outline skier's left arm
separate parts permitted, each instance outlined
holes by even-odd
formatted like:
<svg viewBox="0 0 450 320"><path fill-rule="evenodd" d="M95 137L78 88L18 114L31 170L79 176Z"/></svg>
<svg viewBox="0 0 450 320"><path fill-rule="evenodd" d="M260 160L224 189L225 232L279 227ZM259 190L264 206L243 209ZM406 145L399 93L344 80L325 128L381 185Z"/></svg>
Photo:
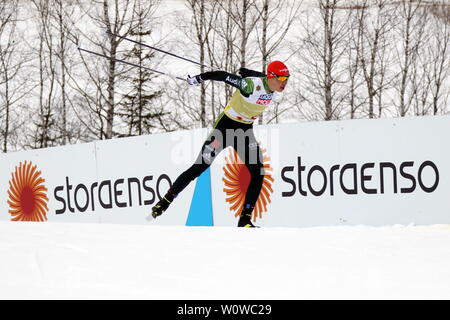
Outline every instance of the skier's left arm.
<svg viewBox="0 0 450 320"><path fill-rule="evenodd" d="M244 94L249 94L253 92L253 82L251 79L243 78L237 75L232 74L224 71L212 71L210 72L206 72L192 77L188 76L187 80L190 85L200 85L203 81L208 80L221 81L231 85L236 88L240 90Z"/></svg>

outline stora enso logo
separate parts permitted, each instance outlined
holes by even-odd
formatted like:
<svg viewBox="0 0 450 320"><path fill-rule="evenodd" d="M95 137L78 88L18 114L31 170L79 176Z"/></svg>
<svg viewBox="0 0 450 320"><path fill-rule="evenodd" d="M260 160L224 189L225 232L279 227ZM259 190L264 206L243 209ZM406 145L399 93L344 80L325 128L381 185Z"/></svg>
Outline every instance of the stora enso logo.
<svg viewBox="0 0 450 320"><path fill-rule="evenodd" d="M230 210L235 212L235 217L239 216L243 208L247 191L250 181L251 176L246 166L239 157L237 153L234 149L230 148L229 155L225 157L226 164L223 168L224 175L222 179L225 186L223 190L226 195L226 200L230 205ZM252 219L254 222L258 218L262 218L262 213L267 211L267 206L271 201L271 194L273 193L272 184L275 181L272 175L273 169L270 164L270 159L266 154L266 149L261 149L263 156L263 164L265 172L261 191L252 214Z"/></svg>
<svg viewBox="0 0 450 320"><path fill-rule="evenodd" d="M38 171L36 165L33 166L32 162L25 161L24 163L21 162L15 169L9 182L8 197L7 202L9 206L12 221L47 221L48 204L47 189L44 184L45 179L41 177L41 171Z"/></svg>

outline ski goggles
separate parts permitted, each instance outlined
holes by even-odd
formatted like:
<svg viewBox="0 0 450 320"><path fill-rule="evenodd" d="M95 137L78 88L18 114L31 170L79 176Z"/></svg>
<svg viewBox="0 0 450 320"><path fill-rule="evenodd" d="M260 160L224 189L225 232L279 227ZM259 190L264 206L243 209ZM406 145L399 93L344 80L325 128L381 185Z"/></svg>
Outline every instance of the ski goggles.
<svg viewBox="0 0 450 320"><path fill-rule="evenodd" d="M281 81L283 82L288 80L289 78L289 76L276 75L275 73L271 73L273 76L277 78L277 80Z"/></svg>

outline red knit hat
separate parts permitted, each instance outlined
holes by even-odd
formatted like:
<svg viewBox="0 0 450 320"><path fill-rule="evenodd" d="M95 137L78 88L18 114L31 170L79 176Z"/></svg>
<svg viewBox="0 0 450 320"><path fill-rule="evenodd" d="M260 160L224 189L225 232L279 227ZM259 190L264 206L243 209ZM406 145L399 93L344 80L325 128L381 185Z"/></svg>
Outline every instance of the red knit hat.
<svg viewBox="0 0 450 320"><path fill-rule="evenodd" d="M267 70L268 78L273 78L277 76L291 76L287 67L283 62L279 61L273 61L268 65Z"/></svg>

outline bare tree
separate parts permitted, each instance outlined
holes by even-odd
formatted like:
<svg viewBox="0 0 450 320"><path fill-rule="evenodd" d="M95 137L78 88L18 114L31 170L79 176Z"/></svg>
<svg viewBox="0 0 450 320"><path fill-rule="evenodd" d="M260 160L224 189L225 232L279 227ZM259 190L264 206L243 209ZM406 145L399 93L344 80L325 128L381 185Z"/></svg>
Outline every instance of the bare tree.
<svg viewBox="0 0 450 320"><path fill-rule="evenodd" d="M421 116L430 114L431 108L431 103L429 103L430 97L430 91L432 86L431 75L431 61L430 56L427 52L427 48L431 43L431 36L428 31L430 26L429 19L431 18L429 10L425 7L419 10L424 10L422 19L423 31L423 45L420 45L417 50L417 57L415 63L411 64L410 81L409 89L411 96L409 100L409 105L410 113L416 116Z"/></svg>
<svg viewBox="0 0 450 320"><path fill-rule="evenodd" d="M418 62L419 49L423 43L425 17L424 12L421 8L422 0L413 1L407 0L400 3L396 8L396 12L399 19L398 30L401 41L401 45L396 48L396 56L397 62L400 68L398 85L396 87L398 94L398 101L397 106L399 116L406 116L411 106L411 102L414 97L414 93L411 89L411 79L413 78L411 73L415 70L413 66Z"/></svg>
<svg viewBox="0 0 450 320"><path fill-rule="evenodd" d="M390 1L386 0L378 0L372 1L364 0L359 2L357 14L358 16L359 41L358 48L358 61L360 65L367 91L368 111L368 118L374 118L377 114L375 111L375 98L381 99L381 94L377 95L382 92L384 82L376 80L385 76L385 71L382 67L382 62L386 60L385 54L386 49L382 46L386 44L386 39L392 27L392 19L389 13L390 9L388 7ZM372 4L375 8L370 8L368 4Z"/></svg>
<svg viewBox="0 0 450 320"><path fill-rule="evenodd" d="M111 8L108 0L103 0L101 4L103 7L103 14L100 18L99 21L102 27L109 32L108 35L109 40L106 48L104 49L112 59L108 61L108 65L107 77L108 75L107 86L106 113L106 127L105 138L110 140L113 136L114 115L115 107L115 89L117 73L116 66L117 62L116 62L118 47L122 40L111 33L117 34L120 33L124 36L128 36L131 30L130 26L126 26L126 19L124 15L119 13L121 7L118 0L114 1L113 8ZM122 4L126 11L129 7L131 1L127 1ZM125 32L120 32L124 27L128 27ZM112 16L110 19L110 13Z"/></svg>
<svg viewBox="0 0 450 320"><path fill-rule="evenodd" d="M450 90L446 90L445 84L450 87L450 5L447 1L443 0L433 4L430 9L435 18L431 18L431 32L430 43L427 47L428 51L428 56L431 57L431 80L433 84L433 87L431 91L432 99L432 106L433 114L435 115L449 111L444 108L448 107L448 99L450 96Z"/></svg>
<svg viewBox="0 0 450 320"><path fill-rule="evenodd" d="M237 28L238 41L233 42L230 48L233 55L235 55L238 61L240 67L245 67L247 64L247 58L253 54L248 54L250 37L257 23L261 16L256 9L256 0L227 0L227 1L218 1L222 9L224 14L231 18L231 21Z"/></svg>
<svg viewBox="0 0 450 320"><path fill-rule="evenodd" d="M242 40L242 35L245 29L246 28L240 28L235 19L245 19L240 16L238 0L228 1L224 1L220 0L220 5L221 9L215 24L213 25L214 31L213 41L208 41L208 53L215 66L219 67L221 69L232 73L237 71L242 64L243 60L241 47L237 44L245 43L246 40ZM225 93L218 108L222 109L230 98L234 89L229 86L225 86ZM243 4L243 8L247 8L247 4ZM217 94L217 98L221 99ZM247 26L246 21L244 26Z"/></svg>
<svg viewBox="0 0 450 320"><path fill-rule="evenodd" d="M6 2L2 2L0 5L0 60L1 64L0 75L0 85L5 86L0 93L1 98L3 99L0 111L2 116L0 119L2 119L0 128L3 141L2 142L2 151L6 153L8 148L8 144L10 121L9 85L10 79L9 74L9 69L7 65L8 60L7 55L12 42L12 38L13 37L9 36L6 45L2 45L3 39L6 35L7 25L11 23L11 19L14 14L7 9L10 9L6 6ZM15 8L17 12L17 3L15 3ZM13 33L11 31L10 35Z"/></svg>
<svg viewBox="0 0 450 320"><path fill-rule="evenodd" d="M359 10L348 10L348 23L352 25L349 28L348 43L345 56L346 58L346 63L349 88L348 100L350 119L353 119L357 117L357 112L366 102L360 93L360 88L363 84L364 81L360 79L360 71L361 67L358 58L360 52L362 27L362 15L359 15Z"/></svg>
<svg viewBox="0 0 450 320"><path fill-rule="evenodd" d="M91 112L86 122L100 139L110 139L115 135L122 134L114 131L116 116L119 112L118 107L121 103L121 98L118 91L121 86L127 86L127 84L121 83L122 75L130 72L130 67L116 61L123 58L132 50L132 45L124 44L123 38L139 32L140 25L150 23L152 10L146 10L145 16L137 16L136 8L145 4L144 0L98 0L86 3L79 0L79 4L83 9L87 16L97 28L86 33L82 30L77 31L81 35L76 41L84 40L90 43L92 48L111 58L107 59L88 56L81 56L82 62L89 79L89 89L79 81L74 80L74 86L79 93L86 106ZM153 6L154 2L148 6Z"/></svg>
<svg viewBox="0 0 450 320"><path fill-rule="evenodd" d="M286 39L289 31L291 31L296 18L298 17L303 1L291 1L285 0L281 1L265 0L256 1L255 6L260 18L256 26L257 38L258 43L261 54L261 72L265 73L268 65L269 59L273 58ZM280 104L276 104L271 110L275 111L268 116L268 123L274 120L278 123L280 114L289 109L287 107L280 110ZM261 125L264 121L264 115L261 115L258 121Z"/></svg>
<svg viewBox="0 0 450 320"><path fill-rule="evenodd" d="M313 111L307 116L310 120L315 119L332 120L341 118L342 106L346 94L343 90L344 84L343 77L345 73L341 63L345 53L345 43L347 39L347 32L346 15L339 11L340 0L318 0L318 5L317 14L314 15L310 14L306 17L305 21L301 21L302 31L305 35L301 35L299 47L295 48L295 54L300 62L302 73L305 78L302 85L302 97Z"/></svg>
<svg viewBox="0 0 450 320"><path fill-rule="evenodd" d="M38 31L37 38L38 42L36 46L32 43L32 47L36 47L37 62L36 74L38 74L37 84L38 90L37 96L38 102L38 106L36 114L35 126L35 131L29 142L32 148L45 148L56 144L56 133L55 129L56 125L55 113L56 95L56 57L54 49L55 37L51 29L51 22L50 24L52 6L50 2L46 0L32 0L35 9L36 17L36 23Z"/></svg>
<svg viewBox="0 0 450 320"><path fill-rule="evenodd" d="M186 3L192 14L192 22L195 32L195 41L198 45L199 49L199 63L201 63L200 69L200 73L206 72L204 65L207 65L207 57L209 37L213 29L213 23L217 20L219 6L217 1L205 0L186 0ZM206 110L206 84L202 82L200 96L200 120L202 127L207 127Z"/></svg>
<svg viewBox="0 0 450 320"><path fill-rule="evenodd" d="M20 48L17 40L20 33L17 29L18 19L18 0L7 1L0 2L0 124L1 146L2 152L7 152L11 144L12 136L16 133L19 126L18 112L14 111L28 92L28 83L27 79L21 77L21 70L28 60L25 56L20 53Z"/></svg>
<svg viewBox="0 0 450 320"><path fill-rule="evenodd" d="M435 115L445 111L446 102L445 91L442 90L449 75L450 60L449 55L450 36L449 29L450 5L443 2L432 3L430 4L425 2L418 10L422 11L419 23L423 27L419 29L419 35L414 34L415 38L423 39L423 44L419 45L416 61L411 67L410 84L411 99L410 100L414 115L424 115L431 114ZM447 11L448 17L445 15Z"/></svg>
<svg viewBox="0 0 450 320"><path fill-rule="evenodd" d="M72 44L70 39L72 35L72 30L76 20L77 7L74 0L48 0L51 8L50 13L50 24L51 32L55 34L54 43L52 49L54 52L55 58L56 80L58 88L58 99L56 102L56 117L57 121L56 125L58 144L64 145L75 141L79 136L80 126L73 123L69 109L71 94L68 84L69 78L68 74L72 72L74 54L70 48Z"/></svg>

